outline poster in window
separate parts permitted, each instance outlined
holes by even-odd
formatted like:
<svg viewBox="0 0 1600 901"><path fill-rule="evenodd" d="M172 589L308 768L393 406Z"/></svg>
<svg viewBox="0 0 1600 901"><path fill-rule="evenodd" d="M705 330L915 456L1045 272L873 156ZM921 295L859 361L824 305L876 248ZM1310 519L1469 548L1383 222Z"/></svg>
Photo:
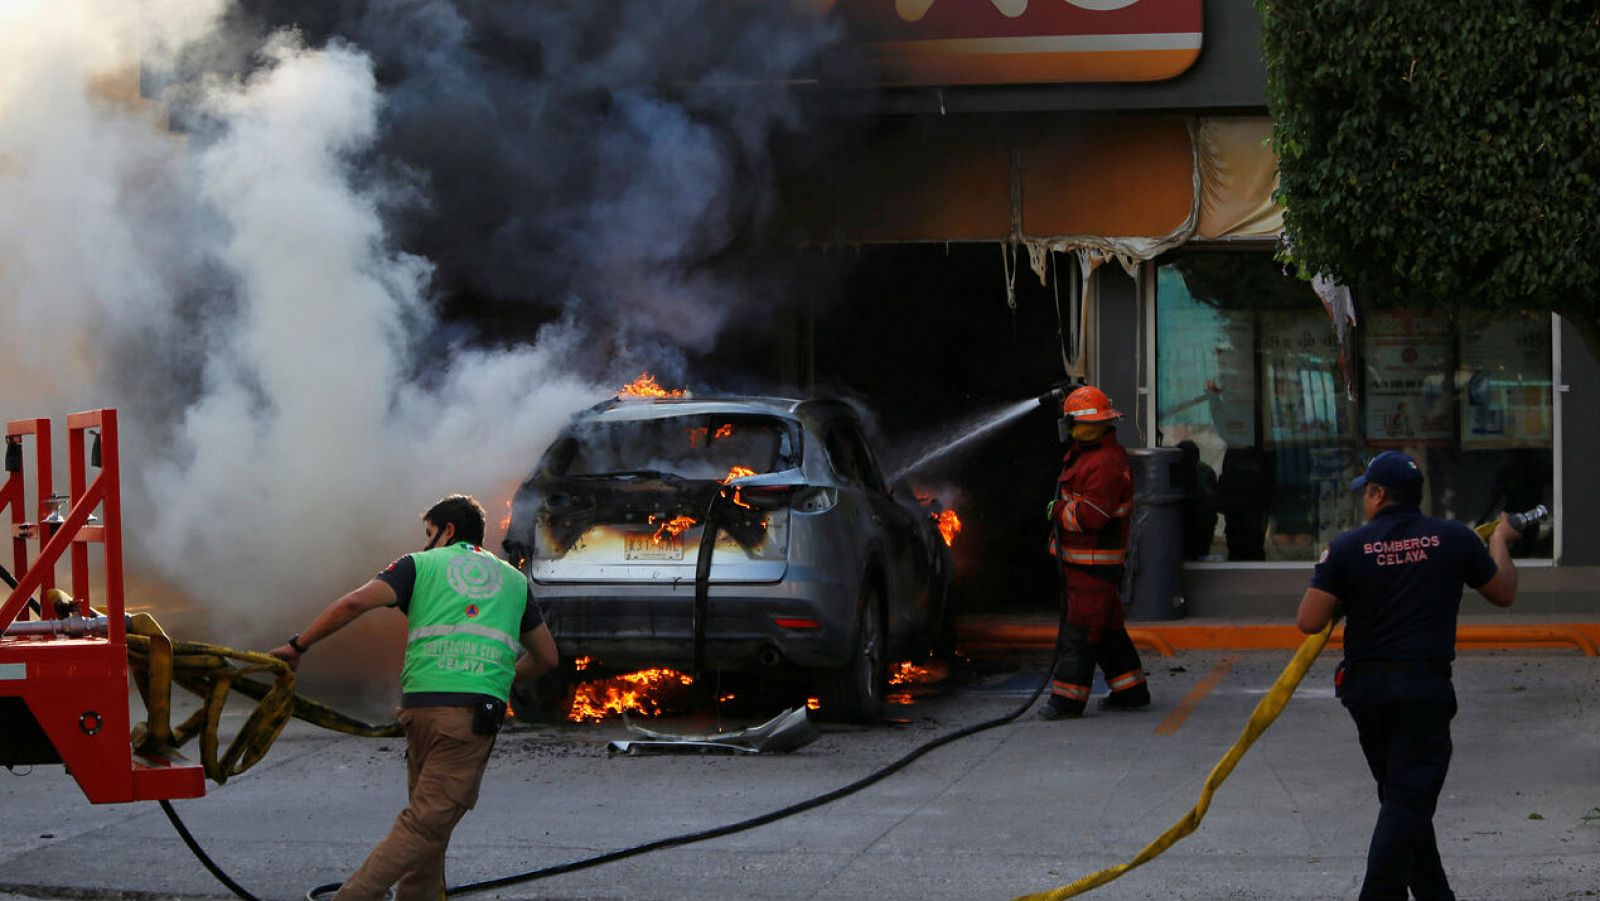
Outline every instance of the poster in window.
<svg viewBox="0 0 1600 901"><path fill-rule="evenodd" d="M1190 298L1179 280L1171 289L1164 280L1158 314L1158 378L1159 426L1169 437L1210 426L1228 446L1251 446L1255 444L1255 385L1254 380L1255 332L1252 312L1220 310Z"/></svg>
<svg viewBox="0 0 1600 901"><path fill-rule="evenodd" d="M1349 426L1340 420L1343 415L1337 341L1325 315L1317 308L1305 310L1269 310L1260 313L1260 386L1263 447L1333 443Z"/></svg>
<svg viewBox="0 0 1600 901"><path fill-rule="evenodd" d="M1461 445L1465 449L1482 449L1551 446L1553 430L1552 417L1550 323L1531 319L1502 319L1466 325L1461 329L1460 348Z"/></svg>
<svg viewBox="0 0 1600 901"><path fill-rule="evenodd" d="M1364 384L1366 441L1369 446L1390 447L1449 444L1455 437L1455 406L1450 391L1454 344L1453 331L1448 319L1382 311L1368 316L1363 343L1365 362Z"/></svg>

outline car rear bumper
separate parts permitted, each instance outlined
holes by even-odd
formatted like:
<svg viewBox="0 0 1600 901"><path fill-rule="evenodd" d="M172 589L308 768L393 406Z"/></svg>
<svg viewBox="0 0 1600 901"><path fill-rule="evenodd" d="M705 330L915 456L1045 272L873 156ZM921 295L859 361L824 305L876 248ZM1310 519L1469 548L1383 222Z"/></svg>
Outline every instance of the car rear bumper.
<svg viewBox="0 0 1600 901"><path fill-rule="evenodd" d="M783 667L808 669L840 667L850 661L854 643L855 593L839 586L789 581L778 584L711 584L708 595L705 645L706 665L725 670L750 671ZM608 668L639 668L658 665L686 668L694 660L694 584L690 582L673 585L587 584L535 583L535 594L563 658L590 656Z"/></svg>

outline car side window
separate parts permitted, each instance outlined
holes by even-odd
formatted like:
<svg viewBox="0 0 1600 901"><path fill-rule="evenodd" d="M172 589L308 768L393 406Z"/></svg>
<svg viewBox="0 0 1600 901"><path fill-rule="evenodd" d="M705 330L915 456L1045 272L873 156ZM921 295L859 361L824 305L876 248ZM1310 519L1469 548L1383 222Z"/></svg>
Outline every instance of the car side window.
<svg viewBox="0 0 1600 901"><path fill-rule="evenodd" d="M825 441L830 459L837 474L845 480L880 492L884 491L884 481L875 461L858 431L849 424L842 423L832 426L828 431Z"/></svg>

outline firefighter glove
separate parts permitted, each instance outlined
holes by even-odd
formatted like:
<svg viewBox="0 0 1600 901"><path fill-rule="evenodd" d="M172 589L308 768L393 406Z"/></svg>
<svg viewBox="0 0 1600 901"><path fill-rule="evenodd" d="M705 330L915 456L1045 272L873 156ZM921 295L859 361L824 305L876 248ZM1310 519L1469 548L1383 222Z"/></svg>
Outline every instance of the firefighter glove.
<svg viewBox="0 0 1600 901"><path fill-rule="evenodd" d="M1053 521L1055 518L1055 512L1059 499L1052 499L1047 503L1046 516L1047 519Z"/></svg>

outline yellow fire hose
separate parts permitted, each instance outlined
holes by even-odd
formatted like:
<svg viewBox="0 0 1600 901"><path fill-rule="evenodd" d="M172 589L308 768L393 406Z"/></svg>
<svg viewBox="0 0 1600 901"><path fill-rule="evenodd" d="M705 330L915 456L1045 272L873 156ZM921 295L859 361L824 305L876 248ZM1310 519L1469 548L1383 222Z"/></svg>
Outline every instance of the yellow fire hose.
<svg viewBox="0 0 1600 901"><path fill-rule="evenodd" d="M137 752L174 751L199 734L203 769L207 777L220 785L261 760L292 716L329 730L365 737L389 737L404 734L398 723L376 725L359 721L295 693L295 675L285 662L271 655L200 642L171 640L150 615L141 613L130 617L126 638L130 667L147 711L147 720L133 729L132 740ZM257 702L243 726L220 757L218 729L223 708L234 689ZM201 697L201 707L176 727L171 724L171 688L174 683ZM249 677L260 674L271 678L270 684Z"/></svg>
<svg viewBox="0 0 1600 901"><path fill-rule="evenodd" d="M1257 705L1239 737L1213 768L1203 785L1198 801L1187 814L1127 862L1092 873L1064 886L1044 892L1020 896L1014 901L1055 901L1076 896L1110 882L1154 858L1197 829L1209 808L1213 794L1231 773L1239 761L1260 735L1277 719L1309 669L1328 641L1334 625L1332 621L1319 633L1307 637L1293 658Z"/></svg>

